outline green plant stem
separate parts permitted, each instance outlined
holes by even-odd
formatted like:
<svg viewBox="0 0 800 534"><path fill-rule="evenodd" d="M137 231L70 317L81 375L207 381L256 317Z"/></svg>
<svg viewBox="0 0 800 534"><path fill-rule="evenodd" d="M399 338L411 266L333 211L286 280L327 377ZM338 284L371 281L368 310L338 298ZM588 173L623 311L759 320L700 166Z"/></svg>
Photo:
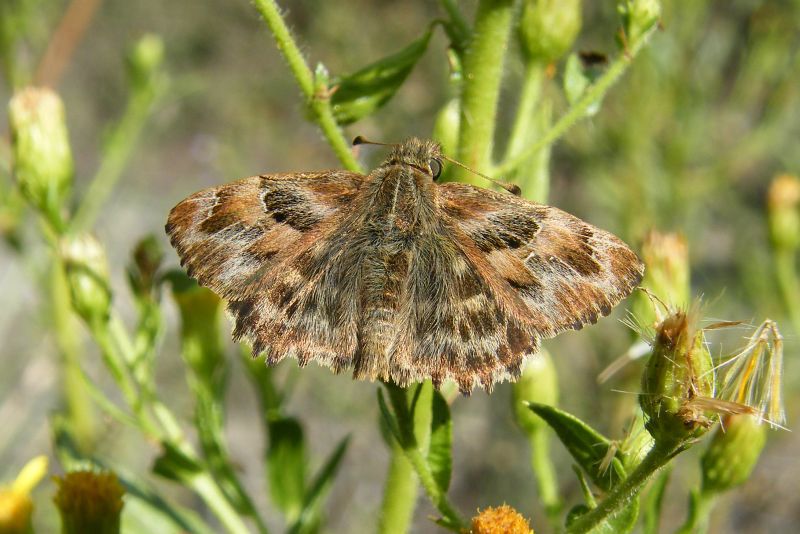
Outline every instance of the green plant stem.
<svg viewBox="0 0 800 534"><path fill-rule="evenodd" d="M494 169L493 173L500 176L511 173L513 171L541 149L550 145L562 136L574 125L587 116L587 112L591 106L602 99L608 91L621 77L628 69L639 52L643 49L658 27L656 25L648 31L626 51L618 56L601 76L584 93L578 101L544 134L535 142Z"/></svg>
<svg viewBox="0 0 800 534"><path fill-rule="evenodd" d="M675 534L704 534L708 531L710 516L715 503L715 494L696 490L691 493L690 499L689 512L686 520L682 526L677 530Z"/></svg>
<svg viewBox="0 0 800 534"><path fill-rule="evenodd" d="M226 498L224 494L208 472L202 471L189 480L189 485L196 493L202 497L204 501L214 513L228 532L236 534L250 534L250 530L242 520L239 513L234 509Z"/></svg>
<svg viewBox="0 0 800 534"><path fill-rule="evenodd" d="M543 85L546 65L536 61L530 61L526 65L515 122L509 140L504 160L509 160L523 150L549 127L552 106L550 102L542 100ZM512 176L504 176L500 179L507 180L515 179L522 189L524 197L539 202L546 202L549 191L549 147L546 147L531 156L525 166L520 166Z"/></svg>
<svg viewBox="0 0 800 534"><path fill-rule="evenodd" d="M607 518L632 500L643 486L658 470L669 462L681 449L681 445L663 446L655 444L635 470L623 481L617 486L594 508L585 514L579 517L566 528L567 534L576 534L588 532L598 526Z"/></svg>
<svg viewBox="0 0 800 534"><path fill-rule="evenodd" d="M547 432L543 428L529 435L531 450L531 462L533 471L537 481L539 496L549 520L553 526L560 524L560 516L562 505L559 495L554 468L550 454L549 439Z"/></svg>
<svg viewBox="0 0 800 534"><path fill-rule="evenodd" d="M800 281L798 281L797 270L794 250L776 250L774 256L776 275L779 291L789 318L796 333L800 333Z"/></svg>
<svg viewBox="0 0 800 534"><path fill-rule="evenodd" d="M378 532L382 534L403 534L409 531L417 500L418 482L412 466L403 451L397 443L392 441L390 464L379 519Z"/></svg>
<svg viewBox="0 0 800 534"><path fill-rule="evenodd" d="M457 157L460 162L479 172L490 172L497 108L502 78L504 61L510 33L513 4L512 0L480 0L475 17L475 24L470 43L464 56L461 100L460 131ZM461 167L454 169L453 177L460 181L477 183L478 177Z"/></svg>
<svg viewBox="0 0 800 534"><path fill-rule="evenodd" d="M129 160L160 93L160 88L156 86L134 90L128 101L124 114L114 127L106 143L101 163L87 190L71 224L72 228L80 232L91 228Z"/></svg>
<svg viewBox="0 0 800 534"><path fill-rule="evenodd" d="M341 163L349 170L361 172L361 168L351 150L351 146L334 118L329 99L328 88L321 88L317 86L313 72L306 63L296 43L281 14L277 3L273 0L253 0L254 5L261 15L268 26L276 42L277 47L283 56L296 80L306 100L307 105L311 111L315 121Z"/></svg>
<svg viewBox="0 0 800 534"><path fill-rule="evenodd" d="M395 436L407 459L432 503L443 516L439 524L454 531L459 532L467 525L449 501L445 493L439 486L432 474L420 446L421 445L415 432L415 426L414 416L409 408L408 391L404 389L389 383L385 384L398 427L390 429ZM421 399L427 395L425 389L419 390L418 402L425 403ZM432 388L431 384L427 383L420 386L420 388ZM424 436L420 436L424 439L429 439Z"/></svg>
<svg viewBox="0 0 800 534"><path fill-rule="evenodd" d="M76 325L71 309L71 300L62 264L58 261L54 261L51 268L50 284L52 309L56 341L62 360L63 393L71 428L79 447L85 451L90 450L95 437L95 424L89 395L83 386L84 381L80 364L81 350Z"/></svg>

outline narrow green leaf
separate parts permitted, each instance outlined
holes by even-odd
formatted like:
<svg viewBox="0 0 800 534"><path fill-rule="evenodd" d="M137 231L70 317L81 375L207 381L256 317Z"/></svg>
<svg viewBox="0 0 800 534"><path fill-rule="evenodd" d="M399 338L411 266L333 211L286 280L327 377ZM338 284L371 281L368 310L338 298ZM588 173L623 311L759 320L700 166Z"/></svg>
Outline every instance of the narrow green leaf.
<svg viewBox="0 0 800 534"><path fill-rule="evenodd" d="M302 510L298 518L288 531L291 534L303 534L314 531L313 527L319 523L319 509L323 498L329 490L333 480L339 469L350 442L350 435L340 441L338 445L331 454L314 479L305 496Z"/></svg>
<svg viewBox="0 0 800 534"><path fill-rule="evenodd" d="M271 496L274 503L283 512L290 523L295 521L303 508L305 489L306 468L307 458L302 427L296 419L287 417L281 417L270 421L268 425L269 433L269 444L267 452L267 465Z"/></svg>
<svg viewBox="0 0 800 534"><path fill-rule="evenodd" d="M190 457L170 442L162 441L162 453L156 460L152 468L153 472L167 479L184 483L189 480L198 473L204 470L204 466L195 458Z"/></svg>
<svg viewBox="0 0 800 534"><path fill-rule="evenodd" d="M382 390L378 388L378 401L383 421L390 433L399 444L403 447L403 438L401 434L398 421L394 414L389 409L386 403Z"/></svg>
<svg viewBox="0 0 800 534"><path fill-rule="evenodd" d="M444 494L448 490L451 476L452 464L452 422L448 403L439 391L434 391L432 403L432 415L430 435L430 444L426 459L435 481Z"/></svg>
<svg viewBox="0 0 800 534"><path fill-rule="evenodd" d="M626 473L622 465L620 451L615 451L610 463L606 457L614 443L576 417L549 405L529 403L530 408L550 425L578 464L589 476L596 485L605 491L609 490L626 477Z"/></svg>
<svg viewBox="0 0 800 534"><path fill-rule="evenodd" d="M371 114L384 105L397 91L426 50L433 30L432 24L423 35L398 52L375 62L350 75L334 78L331 82L331 87L336 88L331 97L332 109L337 122L342 125L351 123Z"/></svg>

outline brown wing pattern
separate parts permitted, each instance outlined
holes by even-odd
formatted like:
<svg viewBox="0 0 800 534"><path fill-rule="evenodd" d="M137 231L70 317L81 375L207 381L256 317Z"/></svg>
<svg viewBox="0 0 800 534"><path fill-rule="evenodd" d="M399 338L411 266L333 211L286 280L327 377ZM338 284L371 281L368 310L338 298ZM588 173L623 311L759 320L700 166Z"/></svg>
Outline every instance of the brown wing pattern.
<svg viewBox="0 0 800 534"><path fill-rule="evenodd" d="M335 367L336 349L353 350L341 328L335 328L329 336L321 335L334 306L310 281L319 278L323 263L335 262L336 258L320 256L319 252L324 245L324 239L356 196L365 176L344 171L256 176L194 194L175 206L169 215L166 230L189 275L228 300L228 308L235 320L234 338L249 338L257 355L271 347L270 361L278 361L289 351L305 364L312 355L307 349L315 336L324 354L318 355L323 362ZM302 303L307 314L297 314Z"/></svg>
<svg viewBox="0 0 800 534"><path fill-rule="evenodd" d="M481 252L493 269L523 300L538 336L548 338L566 329L578 329L609 313L612 307L631 292L641 279L644 266L634 253L618 238L556 208L537 204L511 195L498 193L463 184L447 183L438 188L443 213Z"/></svg>

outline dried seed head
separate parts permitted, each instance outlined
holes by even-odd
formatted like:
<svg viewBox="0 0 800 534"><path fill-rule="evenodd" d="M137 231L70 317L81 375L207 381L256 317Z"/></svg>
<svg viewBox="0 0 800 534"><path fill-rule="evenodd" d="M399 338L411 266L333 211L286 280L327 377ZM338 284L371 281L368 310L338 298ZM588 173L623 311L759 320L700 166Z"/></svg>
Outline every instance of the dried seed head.
<svg viewBox="0 0 800 534"><path fill-rule="evenodd" d="M752 408L759 421L767 421L773 428L780 427L785 423L785 413L782 396L783 360L783 339L774 321L767 319L756 329L743 348L720 365L724 372L721 382L719 398L724 401L746 406Z"/></svg>

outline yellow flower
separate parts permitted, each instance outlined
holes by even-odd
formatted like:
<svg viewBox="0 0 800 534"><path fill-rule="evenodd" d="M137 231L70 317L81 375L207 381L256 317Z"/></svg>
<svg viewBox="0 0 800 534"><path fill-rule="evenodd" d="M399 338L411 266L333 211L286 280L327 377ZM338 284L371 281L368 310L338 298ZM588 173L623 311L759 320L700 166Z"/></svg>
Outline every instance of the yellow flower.
<svg viewBox="0 0 800 534"><path fill-rule="evenodd" d="M503 505L495 508L490 507L485 509L472 519L470 534L533 534L533 530L526 519L512 507L507 505Z"/></svg>
<svg viewBox="0 0 800 534"><path fill-rule="evenodd" d="M46 456L38 456L27 463L10 486L0 486L0 534L20 534L29 532L33 507L33 503L30 497L30 493L46 474L48 462Z"/></svg>

